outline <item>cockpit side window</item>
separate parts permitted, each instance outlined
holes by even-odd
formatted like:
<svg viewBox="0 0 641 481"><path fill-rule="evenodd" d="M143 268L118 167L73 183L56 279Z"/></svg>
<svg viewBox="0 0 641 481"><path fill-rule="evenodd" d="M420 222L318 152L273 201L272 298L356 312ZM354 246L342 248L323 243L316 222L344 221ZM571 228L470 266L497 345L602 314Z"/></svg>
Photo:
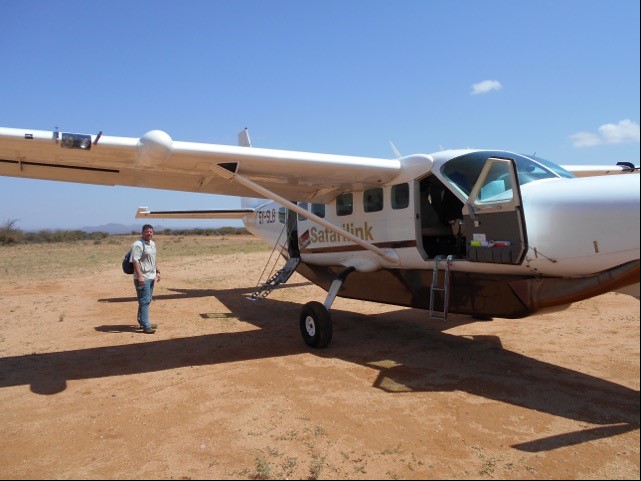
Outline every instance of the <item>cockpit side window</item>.
<svg viewBox="0 0 641 481"><path fill-rule="evenodd" d="M502 162L492 163L490 171L487 174L483 183L480 189L475 203L479 204L492 203L498 202L503 203L509 201L513 198L513 188L511 180L510 169L509 164Z"/></svg>

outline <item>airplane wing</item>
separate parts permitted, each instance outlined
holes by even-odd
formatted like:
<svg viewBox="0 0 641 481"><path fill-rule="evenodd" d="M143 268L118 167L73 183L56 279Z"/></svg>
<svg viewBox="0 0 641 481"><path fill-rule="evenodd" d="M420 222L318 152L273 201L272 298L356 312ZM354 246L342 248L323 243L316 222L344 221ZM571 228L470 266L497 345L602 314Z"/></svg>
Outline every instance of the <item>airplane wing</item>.
<svg viewBox="0 0 641 481"><path fill-rule="evenodd" d="M562 165L561 167L579 177L620 174L627 173L639 173L639 167L635 167L633 164L625 162L618 162L615 166L607 165Z"/></svg>
<svg viewBox="0 0 641 481"><path fill-rule="evenodd" d="M283 197L295 201L328 202L344 191L379 186L400 174L401 163L397 160L290 151L176 141L163 131L153 130L138 138L93 135L0 127L0 175L29 178L107 185L118 185L227 195L256 197L256 192L221 175L221 168L232 174L238 174Z"/></svg>

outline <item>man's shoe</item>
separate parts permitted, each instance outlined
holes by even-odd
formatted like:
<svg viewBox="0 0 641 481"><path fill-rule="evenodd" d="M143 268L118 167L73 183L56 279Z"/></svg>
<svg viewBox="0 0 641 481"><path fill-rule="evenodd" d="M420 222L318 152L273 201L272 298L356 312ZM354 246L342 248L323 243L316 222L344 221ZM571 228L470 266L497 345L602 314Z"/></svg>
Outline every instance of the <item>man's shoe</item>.
<svg viewBox="0 0 641 481"><path fill-rule="evenodd" d="M148 328L144 328L142 332L146 334L154 334L156 331L156 329L152 327Z"/></svg>

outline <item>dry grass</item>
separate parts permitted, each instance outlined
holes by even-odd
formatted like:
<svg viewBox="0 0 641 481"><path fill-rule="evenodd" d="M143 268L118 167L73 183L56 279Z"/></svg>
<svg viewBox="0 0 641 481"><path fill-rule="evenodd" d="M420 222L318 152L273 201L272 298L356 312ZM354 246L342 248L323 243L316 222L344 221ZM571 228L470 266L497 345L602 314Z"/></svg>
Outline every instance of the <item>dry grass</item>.
<svg viewBox="0 0 641 481"><path fill-rule="evenodd" d="M78 274L92 271L115 268L120 269L120 263L124 255L138 236L113 236L101 241L86 240L51 244L29 244L0 246L0 275L9 282L27 276L31 278L57 278L68 275L69 270L76 270ZM175 260L181 258L186 260L196 257L201 258L214 255L223 255L268 251L272 248L259 239L252 236L167 236L159 234L154 236L159 254L159 263Z"/></svg>

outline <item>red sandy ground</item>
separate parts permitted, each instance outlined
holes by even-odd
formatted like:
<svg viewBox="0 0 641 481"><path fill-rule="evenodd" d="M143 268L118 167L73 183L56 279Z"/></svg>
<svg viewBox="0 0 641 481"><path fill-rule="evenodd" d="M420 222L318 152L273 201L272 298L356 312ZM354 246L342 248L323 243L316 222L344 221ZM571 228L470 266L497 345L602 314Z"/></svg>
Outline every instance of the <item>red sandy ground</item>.
<svg viewBox="0 0 641 481"><path fill-rule="evenodd" d="M475 321L467 316L455 316L447 323L428 322L426 312L338 298L333 308L334 338L327 350L310 350L302 341L297 322L302 302L324 299L326 293L295 274L290 284L259 303L245 300L262 271L267 253L190 257L163 264L163 275L151 307L153 320L161 325L156 335L145 335L135 330L136 303L131 279L118 270L69 272L28 277L0 275L0 476L4 479L134 478L167 479L292 479L413 479L436 478L555 479L639 479L639 300L613 293L575 304L569 310L518 320Z"/></svg>

